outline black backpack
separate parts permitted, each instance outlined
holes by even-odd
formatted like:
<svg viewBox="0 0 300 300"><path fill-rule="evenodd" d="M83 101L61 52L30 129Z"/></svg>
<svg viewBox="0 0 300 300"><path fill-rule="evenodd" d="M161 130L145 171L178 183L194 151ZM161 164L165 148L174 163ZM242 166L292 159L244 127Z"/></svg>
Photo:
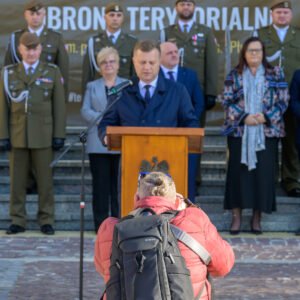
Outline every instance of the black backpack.
<svg viewBox="0 0 300 300"><path fill-rule="evenodd" d="M194 300L194 295L189 270L187 269L185 261L178 247L177 239L179 239L196 253L207 265L210 260L209 254L199 243L186 233L180 229L170 224L170 220L179 212L175 211L169 211L157 216L151 209L146 208L135 210L117 224L114 229L110 270L110 278L106 286L107 300ZM205 284L196 298L199 299L204 290Z"/></svg>

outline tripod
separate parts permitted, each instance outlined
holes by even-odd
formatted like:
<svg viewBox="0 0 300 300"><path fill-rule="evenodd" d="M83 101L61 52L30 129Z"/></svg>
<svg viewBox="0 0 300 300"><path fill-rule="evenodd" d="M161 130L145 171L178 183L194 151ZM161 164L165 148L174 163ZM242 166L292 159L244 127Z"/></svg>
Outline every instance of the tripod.
<svg viewBox="0 0 300 300"><path fill-rule="evenodd" d="M104 110L100 112L98 117L84 130L80 132L78 136L81 144L81 181L80 204L80 251L79 274L79 299L82 300L83 298L83 271L84 249L84 220L85 198L85 167L84 162L86 153L85 148L88 134L90 130L100 122L107 111L116 104L116 103L121 97L121 92L117 90L117 94L112 92L108 93L108 104ZM53 168L64 155L74 146L77 141L73 141L73 142L69 144L66 148L56 159L51 162L50 167Z"/></svg>

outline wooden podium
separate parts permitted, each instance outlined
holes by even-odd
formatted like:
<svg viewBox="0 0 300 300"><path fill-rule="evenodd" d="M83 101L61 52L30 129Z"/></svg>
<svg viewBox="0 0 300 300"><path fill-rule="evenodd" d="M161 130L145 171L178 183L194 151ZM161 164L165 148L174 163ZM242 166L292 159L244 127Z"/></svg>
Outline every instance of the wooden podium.
<svg viewBox="0 0 300 300"><path fill-rule="evenodd" d="M169 165L169 172L175 182L177 191L186 197L187 195L188 161L188 153L201 153L204 134L204 128L179 128L145 127L117 127L107 127L108 146L110 150L121 150L121 216L127 215L133 209L134 203L134 195L137 189L137 184L141 163L144 159L148 161L152 164L152 160L155 156L159 161L166 160Z"/></svg>

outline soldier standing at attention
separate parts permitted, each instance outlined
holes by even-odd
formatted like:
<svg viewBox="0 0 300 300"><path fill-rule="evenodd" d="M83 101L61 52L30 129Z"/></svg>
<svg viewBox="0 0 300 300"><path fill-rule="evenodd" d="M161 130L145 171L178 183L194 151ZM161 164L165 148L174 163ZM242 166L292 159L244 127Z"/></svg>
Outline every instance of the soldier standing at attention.
<svg viewBox="0 0 300 300"><path fill-rule="evenodd" d="M42 47L42 52L40 58L41 61L52 63L58 66L62 74L64 80L65 96L65 101L68 101L68 83L69 61L67 51L66 51L63 38L61 34L45 27L44 23L46 14L46 10L44 5L41 1L31 0L24 6L24 17L27 24L27 28L18 30L12 33L10 39L5 55L4 66L18 63L22 60L21 55L18 50L18 48L20 37L24 32L28 32L35 33L40 39ZM29 194L36 193L36 188L35 171L30 169L28 180L27 193Z"/></svg>
<svg viewBox="0 0 300 300"><path fill-rule="evenodd" d="M69 61L67 51L66 51L63 38L61 34L45 27L44 23L46 14L46 10L44 5L41 1L33 0L25 4L24 17L27 24L27 28L18 30L12 33L10 39L5 55L4 66L19 63L22 59L18 48L20 36L25 32L35 33L39 37L42 47L42 52L40 58L41 61L52 63L58 66L64 79L64 84L66 99L67 102L68 90L68 83Z"/></svg>
<svg viewBox="0 0 300 300"><path fill-rule="evenodd" d="M53 158L53 150L57 150L64 146L65 132L65 105L63 79L58 67L53 64L42 62L40 58L42 47L38 37L35 33L24 32L20 38L20 43L18 50L22 58L20 63L3 68L0 84L0 149L10 151L9 159L10 163L10 214L12 222L6 233L15 234L25 231L26 223L26 211L25 207L27 178L29 169L33 167L36 173L37 186L39 199L37 216L41 231L45 234L54 234L53 224L54 220L54 203L52 170L49 166Z"/></svg>
<svg viewBox="0 0 300 300"><path fill-rule="evenodd" d="M181 57L181 66L190 68L196 71L205 97L205 105L207 111L214 106L217 93L218 71L218 60L216 42L215 38L211 29L203 25L198 24L193 21L195 6L195 0L177 0L175 8L177 12L178 22L162 30L160 36L161 42L168 41L176 43L180 51ZM202 126L204 126L204 121L202 121Z"/></svg>
<svg viewBox="0 0 300 300"><path fill-rule="evenodd" d="M133 75L134 69L132 61L133 49L137 41L135 37L130 34L125 33L121 28L124 20L124 15L122 7L116 3L111 3L106 5L104 18L106 23L106 30L97 34L89 39L83 62L82 77L82 92L84 93L87 83L100 77L99 72L99 68L96 62L96 57L99 51L104 47L114 47L118 51L120 59L120 67L118 75L124 78L129 78Z"/></svg>
<svg viewBox="0 0 300 300"><path fill-rule="evenodd" d="M300 68L300 29L291 26L292 16L292 8L291 1L277 1L273 1L271 8L271 14L273 22L271 25L260 29L255 33L264 42L268 61L274 66L282 66L286 80L290 85L294 71ZM298 158L298 155L295 144L296 132L296 121L289 107L284 116L286 135L286 137L282 139L282 171L281 175L282 181L282 185L289 197L300 197L300 184L299 180L300 176L300 166Z"/></svg>

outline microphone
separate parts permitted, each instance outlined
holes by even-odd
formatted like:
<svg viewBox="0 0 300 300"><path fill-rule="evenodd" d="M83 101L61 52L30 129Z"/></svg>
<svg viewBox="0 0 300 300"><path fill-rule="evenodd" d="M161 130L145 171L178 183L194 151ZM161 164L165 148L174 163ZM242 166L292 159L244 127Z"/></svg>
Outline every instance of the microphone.
<svg viewBox="0 0 300 300"><path fill-rule="evenodd" d="M128 80L126 81L125 81L113 87L108 90L107 95L109 96L117 94L123 90L125 88L131 85L133 85L133 82L129 80Z"/></svg>

